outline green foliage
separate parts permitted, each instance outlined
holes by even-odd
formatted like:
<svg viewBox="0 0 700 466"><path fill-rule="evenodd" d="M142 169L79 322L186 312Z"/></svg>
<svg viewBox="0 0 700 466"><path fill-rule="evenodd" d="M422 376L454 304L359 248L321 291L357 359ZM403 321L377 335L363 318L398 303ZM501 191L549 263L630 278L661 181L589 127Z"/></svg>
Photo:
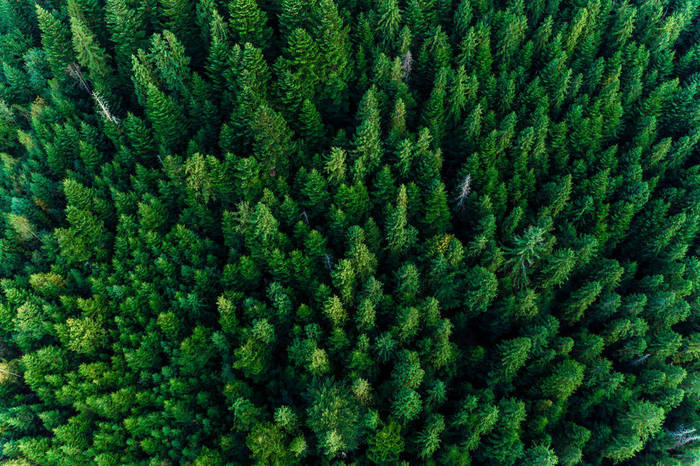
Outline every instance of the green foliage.
<svg viewBox="0 0 700 466"><path fill-rule="evenodd" d="M264 46L271 33L270 29L266 26L267 20L265 12L261 10L254 0L233 0L228 4L230 16L230 22L231 28L234 34L234 40L242 44L248 42L256 46L260 47Z"/></svg>
<svg viewBox="0 0 700 466"><path fill-rule="evenodd" d="M196 464L686 465L700 463L700 259L700 46L700 9L696 0L590 1L391 0L338 2L334 0L158 0L54 1L0 0L0 454L3 464Z"/></svg>
<svg viewBox="0 0 700 466"><path fill-rule="evenodd" d="M404 441L400 434L401 426L392 419L372 436L368 441L369 448L367 455L368 459L376 464L388 464L397 462L404 448Z"/></svg>
<svg viewBox="0 0 700 466"><path fill-rule="evenodd" d="M75 60L73 49L70 43L71 37L68 27L57 18L53 12L46 10L37 4L37 13L38 25L41 31L41 42L54 76L59 77L63 76L67 67Z"/></svg>
<svg viewBox="0 0 700 466"><path fill-rule="evenodd" d="M352 451L357 448L360 437L360 421L361 412L359 406L348 394L347 389L335 383L328 381L314 387L310 390L311 406L308 410L308 424L316 436L323 452L327 457L332 458L344 453Z"/></svg>

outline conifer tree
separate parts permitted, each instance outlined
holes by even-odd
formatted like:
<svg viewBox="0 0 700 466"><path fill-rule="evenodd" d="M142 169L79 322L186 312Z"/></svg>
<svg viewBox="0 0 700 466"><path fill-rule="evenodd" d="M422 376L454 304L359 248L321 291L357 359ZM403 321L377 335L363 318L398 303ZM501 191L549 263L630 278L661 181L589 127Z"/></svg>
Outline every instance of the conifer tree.
<svg viewBox="0 0 700 466"><path fill-rule="evenodd" d="M337 2L333 0L151 0L0 1L0 455L6 464L440 464L457 465L694 464L700 461L698 384L700 283L698 147L700 143L700 11L696 0L594 1L389 0Z"/></svg>
<svg viewBox="0 0 700 466"><path fill-rule="evenodd" d="M401 22L401 12L397 1L393 0L386 0L379 5L379 11L378 30L384 42L384 44L390 47L395 44Z"/></svg>
<svg viewBox="0 0 700 466"><path fill-rule="evenodd" d="M180 136L182 136L184 116L182 111L173 99L161 91L154 84L149 84L147 88L146 101L146 113L153 126L153 131L156 141L161 144L165 151L177 148L180 144Z"/></svg>
<svg viewBox="0 0 700 466"><path fill-rule="evenodd" d="M64 24L51 12L46 10L37 4L37 16L42 39L42 45L52 70L53 75L57 77L63 76L67 67L75 60L73 49L70 45L71 38L69 28Z"/></svg>
<svg viewBox="0 0 700 466"><path fill-rule="evenodd" d="M228 4L230 16L230 22L231 28L234 34L234 40L241 44L249 42L255 46L260 47L264 47L270 38L271 31L267 25L267 16L256 3L255 0L233 0Z"/></svg>

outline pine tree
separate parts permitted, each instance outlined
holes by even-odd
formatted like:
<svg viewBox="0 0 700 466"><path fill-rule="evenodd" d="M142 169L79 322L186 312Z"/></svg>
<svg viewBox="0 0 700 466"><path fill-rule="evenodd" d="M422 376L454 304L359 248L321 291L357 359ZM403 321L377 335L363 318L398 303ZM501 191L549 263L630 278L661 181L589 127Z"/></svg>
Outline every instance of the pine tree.
<svg viewBox="0 0 700 466"><path fill-rule="evenodd" d="M325 138L325 128L324 128L321 116L316 107L312 102L307 99L305 99L302 104L301 111L299 118L301 121L301 127L300 132L310 150L316 150L324 146Z"/></svg>
<svg viewBox="0 0 700 466"><path fill-rule="evenodd" d="M519 368L523 366L529 355L532 345L528 338L520 338L507 341L498 346L499 362L497 368L489 377L500 382L505 383L511 382L516 375Z"/></svg>
<svg viewBox="0 0 700 466"><path fill-rule="evenodd" d="M529 269L539 258L544 246L544 236L545 232L541 227L530 226L523 235L515 238L514 246L507 250L510 256L506 263L510 270L510 273L516 283L527 284Z"/></svg>
<svg viewBox="0 0 700 466"><path fill-rule="evenodd" d="M354 152L353 177L354 181L362 181L370 173L379 166L383 152L380 136L379 117L379 111L374 89L370 89L364 95L358 111L357 118L359 123L356 134L353 140Z"/></svg>
<svg viewBox="0 0 700 466"><path fill-rule="evenodd" d="M135 54L139 47L142 47L145 39L145 32L141 17L137 12L130 8L125 0L108 0L105 5L105 14L106 20L110 34L111 41L115 44L115 62L118 72L127 77L130 71L131 56Z"/></svg>
<svg viewBox="0 0 700 466"><path fill-rule="evenodd" d="M500 401L499 406L500 416L495 426L485 440L486 446L480 453L479 458L486 460L496 461L500 464L514 464L524 455L523 444L520 438L520 434L521 424L525 417L525 407L522 402L511 398L505 398Z"/></svg>
<svg viewBox="0 0 700 466"><path fill-rule="evenodd" d="M251 125L254 142L254 149L256 157L266 168L266 173L271 177L286 175L289 163L289 158L294 156L295 145L292 139L292 133L281 115L265 105L261 105L255 113Z"/></svg>
<svg viewBox="0 0 700 466"><path fill-rule="evenodd" d="M99 43L97 38L93 32L89 30L76 7L70 9L70 5L76 5L69 3L70 17L70 23L73 47L76 55L77 62L88 70L90 80L98 93L107 96L111 96L111 77L112 71L106 51Z"/></svg>
<svg viewBox="0 0 700 466"><path fill-rule="evenodd" d="M444 185L440 183L433 188L426 203L426 212L424 222L427 233L437 234L441 234L446 232L450 223L450 216L447 199L447 194Z"/></svg>
<svg viewBox="0 0 700 466"><path fill-rule="evenodd" d="M356 448L359 437L360 410L356 403L346 394L346 390L336 384L325 382L311 388L309 395L313 401L312 407L308 410L310 426L322 446L324 454L329 458L333 458L343 453L352 451Z"/></svg>
<svg viewBox="0 0 700 466"><path fill-rule="evenodd" d="M436 76L434 86L426 105L424 113L424 122L430 129L433 139L439 144L443 137L445 129L445 119L446 117L445 100L447 92L447 80L448 72L446 68L441 68Z"/></svg>
<svg viewBox="0 0 700 466"><path fill-rule="evenodd" d="M368 442L369 446L368 459L376 464L384 464L398 461L404 448L404 442L401 436L401 427L395 420L390 420L387 424L382 426Z"/></svg>
<svg viewBox="0 0 700 466"><path fill-rule="evenodd" d="M310 5L305 0L283 0L280 5L280 11L278 17L280 26L283 36L287 36L294 30L299 27L304 27L310 18Z"/></svg>
<svg viewBox="0 0 700 466"><path fill-rule="evenodd" d="M391 47L395 45L401 21L401 13L397 0L386 0L379 5L378 30L384 42L385 46Z"/></svg>
<svg viewBox="0 0 700 466"><path fill-rule="evenodd" d="M267 25L267 17L254 0L233 0L228 4L230 16L230 24L234 35L233 39L242 45L248 42L257 47L265 47L270 39L271 31Z"/></svg>
<svg viewBox="0 0 700 466"><path fill-rule="evenodd" d="M318 22L316 29L316 35L319 39L319 46L324 64L326 80L321 91L321 98L328 113L336 118L340 117L340 112L347 111L348 81L351 75L352 59L349 29L343 22L342 16L339 14L338 7L333 0L319 0L316 15Z"/></svg>
<svg viewBox="0 0 700 466"><path fill-rule="evenodd" d="M37 15L42 38L42 45L47 55L47 58L52 70L52 74L56 77L64 76L66 68L75 61L75 56L71 44L71 36L68 27L58 20L54 14L37 5Z"/></svg>
<svg viewBox="0 0 700 466"><path fill-rule="evenodd" d="M407 217L407 193L405 185L401 185L396 200L396 204L391 210L386 222L386 240L389 251L398 256L406 253L415 241L417 232L414 227L408 224Z"/></svg>
<svg viewBox="0 0 700 466"><path fill-rule="evenodd" d="M313 99L317 91L319 81L323 79L323 74L319 73L320 52L316 43L306 30L301 28L295 28L289 35L287 39L287 46L285 50L285 55L287 59L284 64L294 71L295 78L300 82L301 86L302 97Z"/></svg>
<svg viewBox="0 0 700 466"><path fill-rule="evenodd" d="M161 91L153 84L149 84L147 88L146 101L146 113L153 126L153 130L155 138L165 151L178 148L181 144L181 139L183 128L184 116L182 110L172 98Z"/></svg>
<svg viewBox="0 0 700 466"><path fill-rule="evenodd" d="M430 458L440 445L440 436L445 427L444 418L439 415L435 415L429 419L424 430L419 433L418 441L420 449L419 456L423 458Z"/></svg>

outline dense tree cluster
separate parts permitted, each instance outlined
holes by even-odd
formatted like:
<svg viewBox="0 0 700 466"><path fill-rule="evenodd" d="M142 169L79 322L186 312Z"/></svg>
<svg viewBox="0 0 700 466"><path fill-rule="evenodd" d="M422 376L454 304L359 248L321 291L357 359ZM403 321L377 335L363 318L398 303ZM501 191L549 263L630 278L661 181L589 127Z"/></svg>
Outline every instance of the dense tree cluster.
<svg viewBox="0 0 700 466"><path fill-rule="evenodd" d="M0 0L0 460L10 465L153 464L438 464L453 465L696 464L700 459L700 4L697 0L177 0Z"/></svg>

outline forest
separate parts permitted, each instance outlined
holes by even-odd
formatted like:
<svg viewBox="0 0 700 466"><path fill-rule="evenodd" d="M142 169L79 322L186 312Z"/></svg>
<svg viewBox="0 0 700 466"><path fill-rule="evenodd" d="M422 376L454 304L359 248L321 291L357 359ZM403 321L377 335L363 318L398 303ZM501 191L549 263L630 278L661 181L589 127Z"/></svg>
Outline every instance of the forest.
<svg viewBox="0 0 700 466"><path fill-rule="evenodd" d="M482 465L491 466L700 465L700 0L0 0L0 463L10 466L51 465Z"/></svg>

